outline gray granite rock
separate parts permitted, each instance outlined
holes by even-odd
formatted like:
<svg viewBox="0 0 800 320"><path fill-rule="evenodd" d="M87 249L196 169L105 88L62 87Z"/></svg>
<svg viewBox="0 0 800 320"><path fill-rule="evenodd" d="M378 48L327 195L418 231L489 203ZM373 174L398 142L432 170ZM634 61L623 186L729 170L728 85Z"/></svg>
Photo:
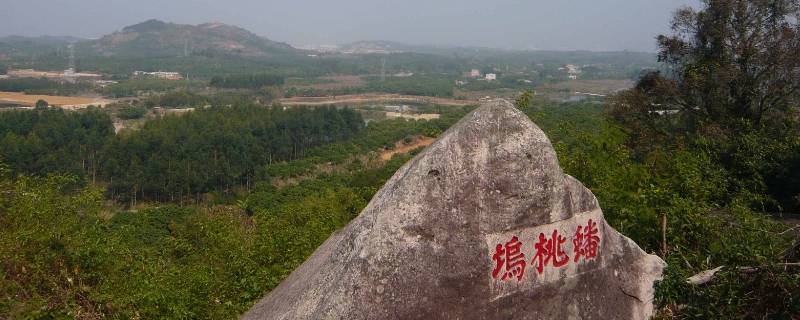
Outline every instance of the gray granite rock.
<svg viewBox="0 0 800 320"><path fill-rule="evenodd" d="M636 244L607 225L595 197L578 181L562 172L554 150L544 133L522 113L503 99L486 103L456 124L437 141L399 170L375 196L361 214L342 230L334 234L303 264L245 315L243 319L644 319L652 315L653 283L660 278L665 262L641 250Z"/></svg>

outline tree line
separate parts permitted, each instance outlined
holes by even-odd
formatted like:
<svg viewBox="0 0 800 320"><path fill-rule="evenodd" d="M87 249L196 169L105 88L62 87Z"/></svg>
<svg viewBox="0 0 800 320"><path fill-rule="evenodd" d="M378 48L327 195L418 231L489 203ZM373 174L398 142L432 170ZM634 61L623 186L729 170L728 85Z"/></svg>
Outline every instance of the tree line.
<svg viewBox="0 0 800 320"><path fill-rule="evenodd" d="M110 117L103 111L96 109L74 113L55 109L0 112L0 156L12 169L14 174L42 175L56 172L73 174L95 182L105 182L110 196L121 201L144 199L170 201L213 191L224 191L236 186L247 185L264 172L263 167L268 164L302 157L310 148L349 138L365 126L359 113L348 109L322 108L268 108L252 106L211 107L180 116L167 116L149 122L140 130L115 134Z"/></svg>
<svg viewBox="0 0 800 320"><path fill-rule="evenodd" d="M72 83L64 82L60 82L44 78L10 78L8 79L0 79L0 91L19 92L23 92L27 94L65 95L70 95L91 89L89 84L82 82Z"/></svg>

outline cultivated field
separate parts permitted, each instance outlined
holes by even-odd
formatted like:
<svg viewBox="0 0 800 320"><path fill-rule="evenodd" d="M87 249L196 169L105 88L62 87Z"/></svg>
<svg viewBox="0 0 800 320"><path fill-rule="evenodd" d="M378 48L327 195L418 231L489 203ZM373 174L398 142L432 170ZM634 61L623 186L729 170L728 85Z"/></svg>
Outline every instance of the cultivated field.
<svg viewBox="0 0 800 320"><path fill-rule="evenodd" d="M294 87L302 89L303 88L311 88L321 90L330 90L348 88L364 87L368 84L359 76L349 75L344 76L331 76L319 77L320 83L304 84L293 85Z"/></svg>

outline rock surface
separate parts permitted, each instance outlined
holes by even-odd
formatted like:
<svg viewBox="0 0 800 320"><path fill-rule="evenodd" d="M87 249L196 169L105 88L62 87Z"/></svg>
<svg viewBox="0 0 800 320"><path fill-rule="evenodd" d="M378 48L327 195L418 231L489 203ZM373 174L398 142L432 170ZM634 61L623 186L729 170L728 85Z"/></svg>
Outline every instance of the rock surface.
<svg viewBox="0 0 800 320"><path fill-rule="evenodd" d="M636 244L607 225L595 197L578 181L562 172L552 146L544 133L523 114L505 100L489 101L464 118L424 151L399 170L375 196L361 214L342 230L334 234L303 264L245 315L243 319L643 319L652 315L653 283L660 278L665 264L659 257L646 254Z"/></svg>

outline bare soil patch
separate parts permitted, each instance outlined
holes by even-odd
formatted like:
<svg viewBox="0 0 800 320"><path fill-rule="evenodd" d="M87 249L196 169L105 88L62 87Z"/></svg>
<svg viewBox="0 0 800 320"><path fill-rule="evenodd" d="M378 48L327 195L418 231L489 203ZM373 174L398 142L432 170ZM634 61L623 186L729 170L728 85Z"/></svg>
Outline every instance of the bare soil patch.
<svg viewBox="0 0 800 320"><path fill-rule="evenodd" d="M406 143L402 141L397 142L394 149L390 150L386 150L380 153L380 160L387 161L391 160L394 155L399 154L404 154L412 151L421 147L426 147L433 143L436 139L429 137L417 137L410 143Z"/></svg>
<svg viewBox="0 0 800 320"><path fill-rule="evenodd" d="M62 96L40 95L29 95L18 92L0 92L0 102L4 102L15 103L32 106L39 100L46 100L50 105L59 106L66 109L79 109L88 107L89 105L93 105L103 107L113 101L97 97Z"/></svg>

